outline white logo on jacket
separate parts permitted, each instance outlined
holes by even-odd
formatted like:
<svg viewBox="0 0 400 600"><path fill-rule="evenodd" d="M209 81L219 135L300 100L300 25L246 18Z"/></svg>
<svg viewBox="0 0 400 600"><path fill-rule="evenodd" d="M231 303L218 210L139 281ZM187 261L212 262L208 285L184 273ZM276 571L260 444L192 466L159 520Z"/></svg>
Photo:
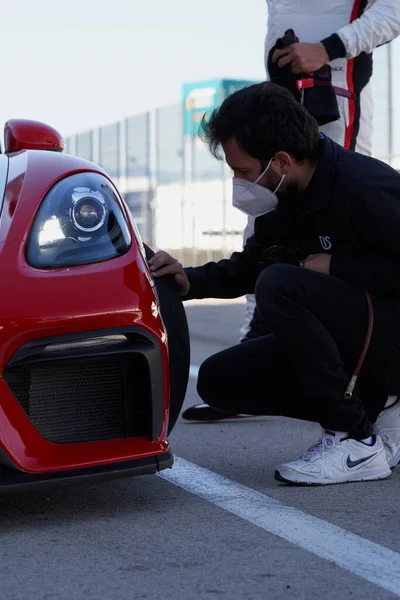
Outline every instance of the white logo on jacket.
<svg viewBox="0 0 400 600"><path fill-rule="evenodd" d="M326 236L319 236L320 241L321 245L324 250L330 250L332 247L332 243L330 237Z"/></svg>

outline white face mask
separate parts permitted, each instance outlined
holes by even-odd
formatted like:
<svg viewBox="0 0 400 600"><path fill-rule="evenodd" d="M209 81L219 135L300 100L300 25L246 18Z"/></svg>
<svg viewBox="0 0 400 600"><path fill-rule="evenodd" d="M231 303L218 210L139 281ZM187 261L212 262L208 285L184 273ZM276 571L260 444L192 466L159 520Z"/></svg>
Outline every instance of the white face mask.
<svg viewBox="0 0 400 600"><path fill-rule="evenodd" d="M278 199L276 193L280 187L286 175L282 175L280 182L274 191L258 184L258 182L267 171L271 164L272 158L266 168L257 179L255 182L250 182L244 179L235 177L233 179L233 206L237 208L249 216L253 217L257 217L270 212L275 209L278 203Z"/></svg>

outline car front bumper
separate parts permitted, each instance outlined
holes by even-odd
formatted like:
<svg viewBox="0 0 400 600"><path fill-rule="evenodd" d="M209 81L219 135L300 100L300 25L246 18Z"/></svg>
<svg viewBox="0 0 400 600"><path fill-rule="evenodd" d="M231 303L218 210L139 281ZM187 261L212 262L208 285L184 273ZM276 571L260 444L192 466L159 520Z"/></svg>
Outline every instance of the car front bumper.
<svg viewBox="0 0 400 600"><path fill-rule="evenodd" d="M6 364L0 379L0 407L4 412L0 425L0 465L11 466L24 473L39 474L79 470L91 467L142 460L163 455L169 449L166 437L168 413L168 391L161 344L155 335L140 326L112 328L35 339L19 347Z"/></svg>
<svg viewBox="0 0 400 600"><path fill-rule="evenodd" d="M171 468L173 464L173 457L172 452L168 451L163 454L149 457L90 467L69 470L40 473L27 473L4 466L0 466L0 494L15 492L21 492L50 487L70 485L77 483L91 482L101 480L116 479L129 476L152 474L167 468Z"/></svg>

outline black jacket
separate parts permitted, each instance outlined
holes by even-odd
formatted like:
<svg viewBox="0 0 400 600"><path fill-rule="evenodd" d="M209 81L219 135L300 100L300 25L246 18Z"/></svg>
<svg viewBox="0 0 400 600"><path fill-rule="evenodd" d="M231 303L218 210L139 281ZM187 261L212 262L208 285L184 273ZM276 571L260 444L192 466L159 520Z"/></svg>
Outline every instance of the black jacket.
<svg viewBox="0 0 400 600"><path fill-rule="evenodd" d="M185 269L191 285L190 291L186 299L211 297L232 298L254 292L256 279L263 268L262 257L264 251L274 245L282 245L293 249L301 259L312 253L328 252L332 254L331 275L344 279L360 289L400 302L400 174L387 165L375 159L345 150L327 137L322 137L318 164L312 179L304 192L299 195L283 198L275 210L256 219L254 235L249 238L242 252L236 252L228 259L198 267Z"/></svg>

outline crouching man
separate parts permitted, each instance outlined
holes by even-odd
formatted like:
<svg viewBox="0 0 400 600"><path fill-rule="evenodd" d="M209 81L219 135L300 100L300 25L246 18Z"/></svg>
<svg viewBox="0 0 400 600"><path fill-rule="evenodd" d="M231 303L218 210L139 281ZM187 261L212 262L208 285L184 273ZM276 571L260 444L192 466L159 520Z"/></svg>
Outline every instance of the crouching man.
<svg viewBox="0 0 400 600"><path fill-rule="evenodd" d="M322 438L296 461L277 467L276 478L281 481L299 484L334 484L387 478L400 458L400 386L396 379L397 348L400 343L400 175L388 166L376 160L344 149L319 133L317 123L286 90L271 83L260 83L234 93L202 125L203 135L215 157L224 158L233 171L233 204L244 211L256 216L255 231L242 252L234 253L229 259L195 268L183 268L174 258L164 252L157 253L149 264L155 278L173 274L184 299L215 297L232 298L255 292L257 305L268 334L228 349L208 358L201 366L198 381L198 392L202 399L214 408L234 413L261 415L281 415L319 422L322 428ZM366 291L372 300L374 321L371 342L356 386L350 398L345 394L363 349L371 316ZM273 264L268 260L278 245L286 263Z"/></svg>

